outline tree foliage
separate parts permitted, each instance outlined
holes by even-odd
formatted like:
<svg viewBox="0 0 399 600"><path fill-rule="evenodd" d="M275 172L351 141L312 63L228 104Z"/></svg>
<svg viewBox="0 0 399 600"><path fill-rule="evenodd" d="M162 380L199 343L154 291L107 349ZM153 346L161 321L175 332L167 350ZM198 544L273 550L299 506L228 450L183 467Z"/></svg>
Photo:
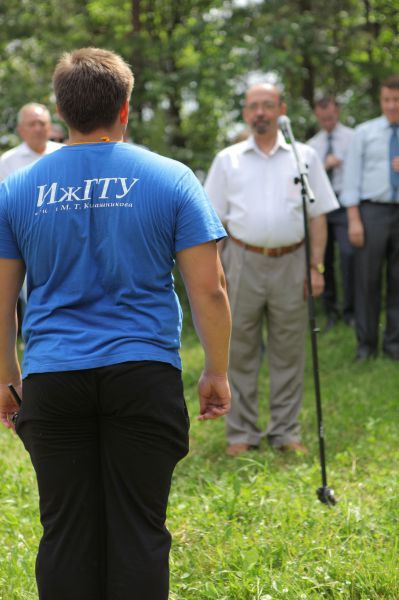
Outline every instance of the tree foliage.
<svg viewBox="0 0 399 600"><path fill-rule="evenodd" d="M32 100L46 103L54 113L51 89L51 74L57 59L63 51L86 45L96 45L117 51L132 65L136 79L129 132L134 140L155 150L186 162L198 171L206 170L216 150L225 144L239 122L243 90L254 77L275 79L284 85L290 113L298 138L310 135L313 125L311 105L315 95L327 92L338 96L342 103L344 120L353 124L378 114L378 91L381 80L399 68L399 13L396 0L337 0L327 3L323 0L179 0L36 0L1 0L0 11L0 133L5 144L11 143L7 135L14 131L16 114L21 105Z"/></svg>

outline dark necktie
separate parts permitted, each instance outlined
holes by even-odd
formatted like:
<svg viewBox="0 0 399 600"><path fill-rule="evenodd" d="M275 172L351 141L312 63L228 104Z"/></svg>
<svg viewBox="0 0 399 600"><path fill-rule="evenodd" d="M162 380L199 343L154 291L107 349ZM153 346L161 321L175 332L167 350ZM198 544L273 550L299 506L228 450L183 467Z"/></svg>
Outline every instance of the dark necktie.
<svg viewBox="0 0 399 600"><path fill-rule="evenodd" d="M327 144L326 157L331 154L333 154L333 147L332 142L333 134L328 132L327 137ZM326 170L328 177L330 181L332 180L334 168L331 168Z"/></svg>
<svg viewBox="0 0 399 600"><path fill-rule="evenodd" d="M399 157L399 145L398 132L399 124L391 124L392 133L391 135L389 147L390 173L390 182L392 190L392 201L397 201L397 194L399 186L399 172L394 170L392 165L392 161L395 157Z"/></svg>

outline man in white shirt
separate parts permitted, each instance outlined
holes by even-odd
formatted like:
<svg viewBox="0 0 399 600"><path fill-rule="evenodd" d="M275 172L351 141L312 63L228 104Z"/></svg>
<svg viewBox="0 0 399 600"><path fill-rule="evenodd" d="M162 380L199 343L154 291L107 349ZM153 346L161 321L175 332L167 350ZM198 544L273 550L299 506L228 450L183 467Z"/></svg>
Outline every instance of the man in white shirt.
<svg viewBox="0 0 399 600"><path fill-rule="evenodd" d="M4 179L18 169L25 167L37 161L43 156L61 148L65 144L49 141L51 133L51 119L49 111L44 105L36 103L30 103L25 105L19 110L17 118L17 131L22 140L21 144L14 148L5 152L0 158L0 181ZM20 296L20 304L21 318L23 317L27 299L26 280L25 281Z"/></svg>
<svg viewBox="0 0 399 600"><path fill-rule="evenodd" d="M343 290L343 307L342 314L344 322L350 326L354 326L354 251L348 237L348 227L346 209L341 207L327 215L327 227L328 231L325 258L325 288L323 294L323 302L327 317L326 331L331 329L339 319L340 315L334 265L334 249L336 241L339 248ZM323 163L326 171L338 200L342 191L343 170L345 158L353 136L353 130L339 122L339 107L334 97L323 97L316 101L314 107L314 112L320 127L320 131L306 143L315 149Z"/></svg>
<svg viewBox="0 0 399 600"><path fill-rule="evenodd" d="M51 119L48 109L43 105L35 103L30 103L23 106L18 113L17 128L17 132L23 141L20 145L4 153L0 158L0 181L18 169L33 163L45 155L59 149L64 144L49 141L51 133Z"/></svg>
<svg viewBox="0 0 399 600"><path fill-rule="evenodd" d="M298 172L292 149L278 129L278 117L286 112L286 107L280 91L275 86L265 83L251 87L246 94L243 116L253 133L249 138L220 152L213 162L204 186L221 219L231 234L221 253L227 277L233 324L229 376L232 394L232 408L226 422L228 444L227 453L233 456L259 446L262 437L267 436L270 445L283 451L307 452L300 440L298 417L302 400L305 355L304 346L307 322L304 229L300 186L294 182ZM337 208L338 204L320 160L313 148L299 143L298 148L309 169L309 180L317 201L308 206L311 238L311 276L314 295L321 295L324 286L323 261L326 238L326 213ZM264 317L267 323L267 345L270 380L270 418L266 434L258 425L258 401L257 384L262 355L262 327Z"/></svg>

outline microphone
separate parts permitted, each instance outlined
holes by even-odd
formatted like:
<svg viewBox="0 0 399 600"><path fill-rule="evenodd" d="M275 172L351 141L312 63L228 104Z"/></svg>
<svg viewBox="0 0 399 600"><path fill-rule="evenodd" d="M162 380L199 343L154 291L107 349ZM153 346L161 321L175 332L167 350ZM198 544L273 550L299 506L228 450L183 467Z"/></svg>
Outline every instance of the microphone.
<svg viewBox="0 0 399 600"><path fill-rule="evenodd" d="M290 125L290 119L285 115L281 115L278 119L278 124L280 129L282 129Z"/></svg>
<svg viewBox="0 0 399 600"><path fill-rule="evenodd" d="M292 137L291 123L289 117L285 115L281 115L278 119L278 125L280 129L285 137L291 140L293 136Z"/></svg>
<svg viewBox="0 0 399 600"><path fill-rule="evenodd" d="M296 161L299 174L299 178L302 182L303 188L310 203L316 201L308 180L308 167L303 161L300 152L298 152L294 135L291 126L291 120L285 115L281 115L278 119L278 125L287 141L290 143Z"/></svg>

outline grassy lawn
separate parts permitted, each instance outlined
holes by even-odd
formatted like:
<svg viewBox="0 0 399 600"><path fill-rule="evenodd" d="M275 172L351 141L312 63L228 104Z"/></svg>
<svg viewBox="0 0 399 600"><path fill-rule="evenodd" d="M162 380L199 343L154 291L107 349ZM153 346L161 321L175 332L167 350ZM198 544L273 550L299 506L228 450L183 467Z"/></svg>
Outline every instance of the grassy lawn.
<svg viewBox="0 0 399 600"><path fill-rule="evenodd" d="M339 503L330 510L315 498L320 478L312 371L309 349L304 406L302 416L303 440L310 449L308 457L283 457L273 452L264 444L260 450L235 459L226 457L223 422L197 423L196 383L202 363L202 351L190 330L184 335L183 350L186 396L192 421L190 454L177 468L170 500L168 525L174 537L171 565L171 600L301 600L325 598L342 599L399 599L398 545L399 541L398 500L398 468L399 364L382 358L360 365L353 362L355 346L353 332L341 323L336 329L319 336L319 362L324 415L329 486L334 489ZM2 428L0 432L0 600L35 600L34 561L40 529L37 512L37 495L34 476L29 461L17 438ZM261 374L262 422L267 423L267 372Z"/></svg>

